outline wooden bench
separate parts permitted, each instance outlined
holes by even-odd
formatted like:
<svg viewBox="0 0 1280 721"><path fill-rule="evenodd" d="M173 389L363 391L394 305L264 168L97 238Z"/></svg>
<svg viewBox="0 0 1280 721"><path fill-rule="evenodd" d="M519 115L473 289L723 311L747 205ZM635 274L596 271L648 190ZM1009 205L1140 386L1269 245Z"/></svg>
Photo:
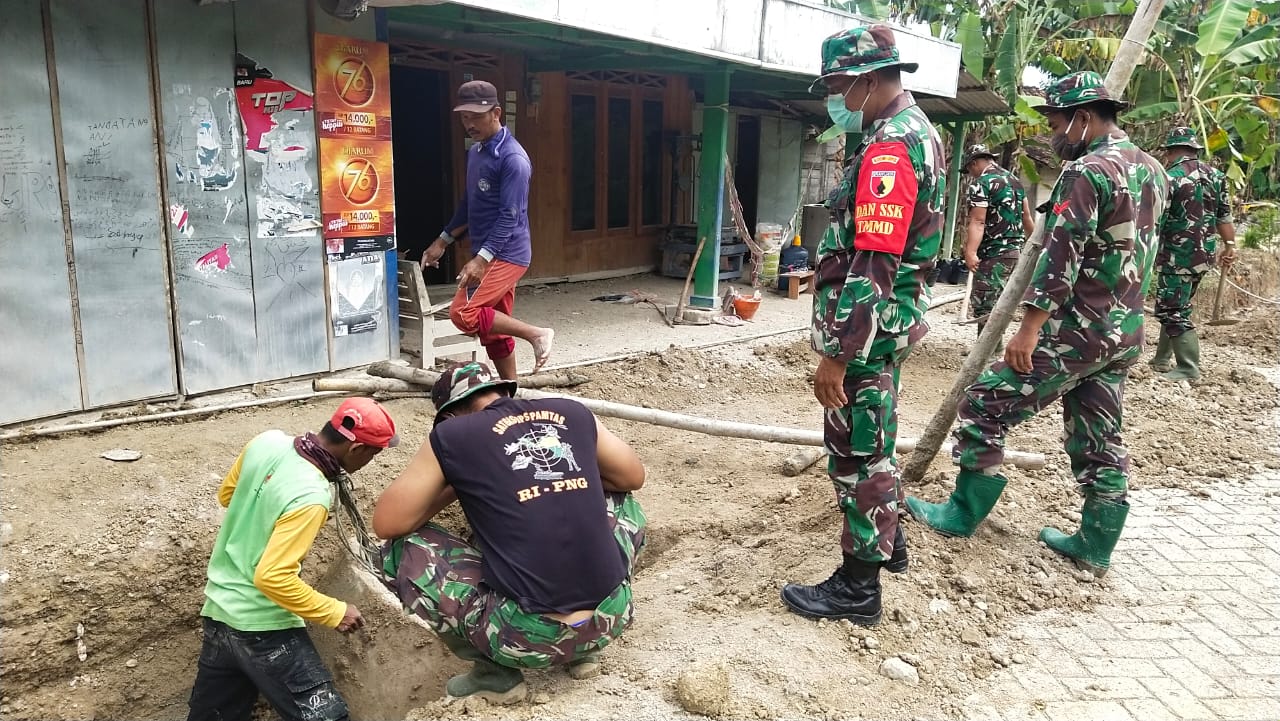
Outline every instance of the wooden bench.
<svg viewBox="0 0 1280 721"><path fill-rule="evenodd" d="M811 270L805 270L782 273L778 277L787 279L787 289L786 294L788 299L797 299L802 292L813 292L813 282L815 275L815 271Z"/></svg>
<svg viewBox="0 0 1280 721"><path fill-rule="evenodd" d="M460 333L449 318L449 302L431 305L420 266L416 261L402 260L398 264L398 284L401 351L418 358L418 367L425 368L433 367L438 359L453 358L476 360L481 347L477 339Z"/></svg>

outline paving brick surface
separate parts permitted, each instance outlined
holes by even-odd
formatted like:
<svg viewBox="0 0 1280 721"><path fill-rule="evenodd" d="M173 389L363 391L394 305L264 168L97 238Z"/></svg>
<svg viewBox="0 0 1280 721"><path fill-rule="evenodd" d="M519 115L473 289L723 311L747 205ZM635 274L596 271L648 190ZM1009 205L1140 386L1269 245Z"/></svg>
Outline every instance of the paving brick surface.
<svg viewBox="0 0 1280 721"><path fill-rule="evenodd" d="M1133 491L1129 521L1095 608L1087 612L1046 611L1027 618L1013 631L1032 651L1026 664L998 672L965 704L969 717L996 718L986 712L998 707L1003 718L1067 721L1280 719L1280 478L1271 476L1207 487L1207 495L1174 489ZM1009 694L1008 688L1021 688L1023 694Z"/></svg>

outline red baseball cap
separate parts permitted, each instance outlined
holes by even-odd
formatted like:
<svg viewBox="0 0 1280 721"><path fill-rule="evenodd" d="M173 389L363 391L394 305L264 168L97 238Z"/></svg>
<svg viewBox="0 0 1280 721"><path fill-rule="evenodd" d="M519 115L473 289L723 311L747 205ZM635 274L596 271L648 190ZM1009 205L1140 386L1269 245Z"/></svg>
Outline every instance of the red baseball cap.
<svg viewBox="0 0 1280 721"><path fill-rule="evenodd" d="M371 398L355 397L346 400L342 403L331 418L330 423L339 434L351 441L383 448L397 447L399 441L394 422L385 408Z"/></svg>

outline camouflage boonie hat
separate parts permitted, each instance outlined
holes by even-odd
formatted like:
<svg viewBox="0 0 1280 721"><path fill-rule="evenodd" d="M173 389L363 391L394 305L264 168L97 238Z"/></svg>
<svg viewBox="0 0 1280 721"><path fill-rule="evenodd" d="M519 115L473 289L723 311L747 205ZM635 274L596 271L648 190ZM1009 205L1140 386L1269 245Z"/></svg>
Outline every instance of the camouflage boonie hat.
<svg viewBox="0 0 1280 721"><path fill-rule="evenodd" d="M464 364L454 364L444 371L433 387L431 397L437 411L434 423L438 424L443 420L445 412L451 407L481 390L491 388L498 390L509 396L514 396L518 387L517 382L500 379L495 379L487 365L477 362Z"/></svg>
<svg viewBox="0 0 1280 721"><path fill-rule="evenodd" d="M996 158L995 154L990 151L986 145L982 144L975 144L970 147L962 163L962 168L966 167L974 160L981 157L986 157L995 160Z"/></svg>
<svg viewBox="0 0 1280 721"><path fill-rule="evenodd" d="M854 28L834 34L823 41L821 53L822 57L821 74L809 87L809 92L815 94L826 94L826 79L838 76L858 76L878 69L897 66L906 72L915 72L918 68L918 63L901 61L893 30L883 23L870 26Z"/></svg>
<svg viewBox="0 0 1280 721"><path fill-rule="evenodd" d="M1163 146L1165 148L1184 146L1202 151L1203 147L1198 140L1197 134L1193 128L1186 126L1178 126L1171 129Z"/></svg>
<svg viewBox="0 0 1280 721"><path fill-rule="evenodd" d="M1049 86L1046 91L1046 102L1034 108L1043 114L1051 110L1062 110L1100 101L1113 103L1117 111L1127 109L1130 103L1112 97L1105 85L1103 79L1098 73L1091 71L1081 71L1069 75Z"/></svg>

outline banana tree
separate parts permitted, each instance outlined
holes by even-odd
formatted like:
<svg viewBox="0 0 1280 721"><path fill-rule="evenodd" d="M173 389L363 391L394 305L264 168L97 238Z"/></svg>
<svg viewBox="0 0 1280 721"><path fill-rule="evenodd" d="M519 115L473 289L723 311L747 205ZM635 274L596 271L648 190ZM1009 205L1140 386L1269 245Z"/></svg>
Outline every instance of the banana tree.
<svg viewBox="0 0 1280 721"><path fill-rule="evenodd" d="M1207 150L1221 159L1226 173L1243 200L1258 191L1270 194L1276 171L1277 127L1280 116L1280 81L1277 77L1277 65L1280 61L1280 1L1257 3L1246 0L1217 0L1206 8L1191 0L1180 0L1170 5L1149 46L1149 60L1137 85L1139 106L1125 117L1132 122L1157 122L1160 127L1177 123L1191 124L1204 134Z"/></svg>
<svg viewBox="0 0 1280 721"><path fill-rule="evenodd" d="M1012 106L1014 112L1007 116L990 118L974 128L975 139L1003 149L1001 163L1006 167L1019 166L1025 176L1038 183L1037 166L1023 150L1024 143L1045 133L1047 129L1042 116L1032 108L1039 99L1021 94L1025 70L1032 66L1051 78L1067 74L1085 62L1105 69L1118 48L1099 43L1079 42L1095 39L1095 26L1110 17L1134 13L1134 1L1087 0L1081 3L1067 0L1006 0L1000 5L984 5L980 16L977 10L961 16L953 39L963 44L965 67L974 75L984 80Z"/></svg>

